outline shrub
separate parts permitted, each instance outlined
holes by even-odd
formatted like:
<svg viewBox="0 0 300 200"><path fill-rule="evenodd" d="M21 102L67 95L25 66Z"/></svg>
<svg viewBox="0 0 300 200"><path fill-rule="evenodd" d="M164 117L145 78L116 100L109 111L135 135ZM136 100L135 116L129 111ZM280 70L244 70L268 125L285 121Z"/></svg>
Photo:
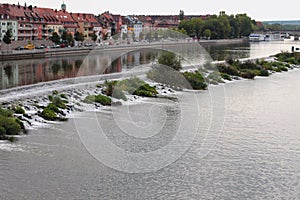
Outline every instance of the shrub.
<svg viewBox="0 0 300 200"><path fill-rule="evenodd" d="M288 58L283 61L286 62L290 64L293 64L298 65L299 64L298 59L297 61L295 57L290 57L292 58Z"/></svg>
<svg viewBox="0 0 300 200"><path fill-rule="evenodd" d="M18 106L14 108L15 113L18 114L25 114L25 111L22 107Z"/></svg>
<svg viewBox="0 0 300 200"><path fill-rule="evenodd" d="M104 96L100 94L98 95L89 95L85 98L84 102L88 103L90 104L95 102L99 103L103 105L111 105L112 100L110 100L112 99L106 96Z"/></svg>
<svg viewBox="0 0 300 200"><path fill-rule="evenodd" d="M264 69L274 71L274 69L272 65L272 63L268 62L264 62L262 65L262 66Z"/></svg>
<svg viewBox="0 0 300 200"><path fill-rule="evenodd" d="M49 103L47 107L49 109L55 112L56 113L60 113L60 111L58 107L54 104L53 103Z"/></svg>
<svg viewBox="0 0 300 200"><path fill-rule="evenodd" d="M170 67L174 69L175 70L179 71L182 67L181 64L181 60L175 53L167 51L161 53L158 59L159 64L165 65Z"/></svg>
<svg viewBox="0 0 300 200"><path fill-rule="evenodd" d="M55 90L51 93L54 95L58 95L58 91L56 90Z"/></svg>
<svg viewBox="0 0 300 200"><path fill-rule="evenodd" d="M59 108L64 109L66 109L65 101L64 101L58 96L54 96L52 100L52 103Z"/></svg>
<svg viewBox="0 0 300 200"><path fill-rule="evenodd" d="M186 83L182 81L184 78L181 73L168 69L167 69L164 67L160 66L159 68L155 68L151 70L147 73L147 77L152 80L156 82L172 86L183 88L187 88L188 86L188 85L183 83Z"/></svg>
<svg viewBox="0 0 300 200"><path fill-rule="evenodd" d="M219 64L221 65L217 65L218 70L219 72L228 74L234 76L239 76L239 72L237 68L234 66L227 66L223 64Z"/></svg>
<svg viewBox="0 0 300 200"><path fill-rule="evenodd" d="M0 126L0 136L6 135L6 129L4 127Z"/></svg>
<svg viewBox="0 0 300 200"><path fill-rule="evenodd" d="M258 65L256 63L249 61L245 61L247 62L241 63L237 66L241 69L252 69L250 70L258 69Z"/></svg>
<svg viewBox="0 0 300 200"><path fill-rule="evenodd" d="M268 70L264 69L261 69L259 72L259 76L269 76L269 74Z"/></svg>
<svg viewBox="0 0 300 200"><path fill-rule="evenodd" d="M231 76L225 73L221 73L221 77L226 80L231 81L232 81L232 80Z"/></svg>
<svg viewBox="0 0 300 200"><path fill-rule="evenodd" d="M242 78L251 79L255 79L253 78L257 75L252 71L254 70L245 69L247 70L243 70L240 74L240 75Z"/></svg>
<svg viewBox="0 0 300 200"><path fill-rule="evenodd" d="M105 94L108 96L112 96L113 92L113 91L115 87L118 82L119 81L105 81L104 86L105 84L106 89L105 90Z"/></svg>
<svg viewBox="0 0 300 200"><path fill-rule="evenodd" d="M41 114L41 117L45 119L46 120L54 121L58 119L57 114L52 110L47 107L45 108L44 108Z"/></svg>
<svg viewBox="0 0 300 200"><path fill-rule="evenodd" d="M149 91L137 89L137 90L134 91L133 95L135 95L145 97L154 97L153 93L149 92Z"/></svg>
<svg viewBox="0 0 300 200"><path fill-rule="evenodd" d="M7 118L3 116L0 115L0 127L3 127L6 131L6 135L18 135L20 133L21 129L20 125L15 121L15 118Z"/></svg>
<svg viewBox="0 0 300 200"><path fill-rule="evenodd" d="M64 99L68 99L66 95L64 94L60 94L60 97Z"/></svg>
<svg viewBox="0 0 300 200"><path fill-rule="evenodd" d="M4 116L5 117L12 117L13 116L13 112L7 109L5 109L1 107L0 108L0 115Z"/></svg>
<svg viewBox="0 0 300 200"><path fill-rule="evenodd" d="M203 76L197 71L195 72L184 72L183 75L189 83L194 90L202 90L207 89L207 85Z"/></svg>
<svg viewBox="0 0 300 200"><path fill-rule="evenodd" d="M125 101L127 101L127 98L124 93L120 88L115 88L113 92L113 95L112 96L117 99L121 99Z"/></svg>
<svg viewBox="0 0 300 200"><path fill-rule="evenodd" d="M48 97L49 101L52 101L53 100L53 96L49 95Z"/></svg>
<svg viewBox="0 0 300 200"><path fill-rule="evenodd" d="M215 71L215 72L210 73L207 77L210 81L213 85L214 84L223 83L223 79L222 81L221 76L219 72Z"/></svg>

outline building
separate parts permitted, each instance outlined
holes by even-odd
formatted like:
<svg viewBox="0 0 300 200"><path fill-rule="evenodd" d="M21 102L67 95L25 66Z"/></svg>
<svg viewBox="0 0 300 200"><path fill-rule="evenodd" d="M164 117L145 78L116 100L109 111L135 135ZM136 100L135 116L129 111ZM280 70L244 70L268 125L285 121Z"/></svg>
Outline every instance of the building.
<svg viewBox="0 0 300 200"><path fill-rule="evenodd" d="M79 27L77 23L73 18L70 13L67 12L66 8L66 4L63 3L61 6L61 10L54 10L54 15L58 21L62 24L63 28L63 29L59 31L59 34L63 34L61 33L65 31L68 33L71 33L73 36Z"/></svg>
<svg viewBox="0 0 300 200"><path fill-rule="evenodd" d="M71 16L73 17L74 21L76 21L78 25L77 31L83 34L85 40L86 39L92 39L92 37L95 33L97 36L102 29L101 25L100 24L93 14L77 13L72 13Z"/></svg>
<svg viewBox="0 0 300 200"><path fill-rule="evenodd" d="M7 30L10 30L12 35L12 40L18 40L18 24L17 20L13 17L9 15L9 13L4 10L4 9L0 7L0 40L2 41L5 34L6 34Z"/></svg>
<svg viewBox="0 0 300 200"><path fill-rule="evenodd" d="M42 27L42 38L45 39L49 39L55 31L57 34L61 33L64 28L62 24L55 15L55 11L53 9L47 8L36 8L36 9L40 16L42 16L44 20L44 23Z"/></svg>
<svg viewBox="0 0 300 200"><path fill-rule="evenodd" d="M1 7L4 12L8 13L8 15L13 17L17 20L18 24L18 40L29 40L36 39L38 35L37 33L37 29L33 22L36 20L36 17L32 17L35 15L32 12L32 5L30 8L26 6L27 5L23 6L12 4L13 5L7 4L2 4Z"/></svg>
<svg viewBox="0 0 300 200"><path fill-rule="evenodd" d="M133 30L136 38L139 38L141 33L143 32L143 23L140 21L134 21L133 24Z"/></svg>

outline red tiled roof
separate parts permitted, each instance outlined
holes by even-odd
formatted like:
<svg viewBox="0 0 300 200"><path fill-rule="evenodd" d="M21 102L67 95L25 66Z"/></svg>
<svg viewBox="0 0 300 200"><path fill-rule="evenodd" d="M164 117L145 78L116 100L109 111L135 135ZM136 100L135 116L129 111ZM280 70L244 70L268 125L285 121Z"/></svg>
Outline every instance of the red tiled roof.
<svg viewBox="0 0 300 200"><path fill-rule="evenodd" d="M55 16L55 11L53 9L47 8L35 8L35 9L39 16L43 17L46 23L49 24L61 24L61 23Z"/></svg>

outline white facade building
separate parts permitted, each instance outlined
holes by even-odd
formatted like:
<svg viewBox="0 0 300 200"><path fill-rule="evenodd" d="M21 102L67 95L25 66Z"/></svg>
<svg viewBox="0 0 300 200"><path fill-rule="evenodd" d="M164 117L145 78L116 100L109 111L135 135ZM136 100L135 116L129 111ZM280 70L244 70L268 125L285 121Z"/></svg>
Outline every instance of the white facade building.
<svg viewBox="0 0 300 200"><path fill-rule="evenodd" d="M9 28L9 30L11 30L12 37L11 40L18 40L18 22L15 20L11 20L9 16L9 15L4 14L0 14L0 40L2 41L4 36Z"/></svg>
<svg viewBox="0 0 300 200"><path fill-rule="evenodd" d="M134 33L136 38L139 38L140 33L143 31L143 23L139 21L135 21L137 22L134 22L133 27L134 29Z"/></svg>

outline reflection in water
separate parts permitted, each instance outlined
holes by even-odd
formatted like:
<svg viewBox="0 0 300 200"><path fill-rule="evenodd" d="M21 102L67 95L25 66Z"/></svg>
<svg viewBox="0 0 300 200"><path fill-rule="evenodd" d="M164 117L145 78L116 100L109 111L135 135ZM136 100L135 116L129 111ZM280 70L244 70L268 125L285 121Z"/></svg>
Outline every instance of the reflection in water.
<svg viewBox="0 0 300 200"><path fill-rule="evenodd" d="M250 43L248 42L245 42L241 43L232 44L214 45L203 45L203 46L208 52L214 61L215 60L222 61L222 60L226 60L229 58L238 59L242 58L246 58L250 57Z"/></svg>
<svg viewBox="0 0 300 200"><path fill-rule="evenodd" d="M0 89L12 88L17 86L28 85L36 83L74 77L114 73L129 70L136 66L150 63L158 54L162 50L154 49L141 49L129 52L125 48L125 51L115 51L93 52L86 56L70 56L58 58L37 59L29 60L10 61L0 62ZM173 50L181 55L184 59L183 64L198 66L205 63L210 57L214 60L225 60L229 58L238 59L252 57L250 58L264 57L284 51L290 50L292 46L298 47L300 44L294 41L281 41L277 42L270 42L250 43L246 42L242 43L217 45L215 44L207 44L203 45L204 49L198 45L175 46Z"/></svg>
<svg viewBox="0 0 300 200"><path fill-rule="evenodd" d="M5 61L0 64L0 89L5 89L20 86L62 79L93 75L121 72L125 69L130 69L136 66L148 63L159 53L152 50L140 50L138 51L130 52L116 59L112 59L113 56L104 53L100 54L93 54L86 56L72 56L60 58L42 59L23 60L13 61Z"/></svg>

